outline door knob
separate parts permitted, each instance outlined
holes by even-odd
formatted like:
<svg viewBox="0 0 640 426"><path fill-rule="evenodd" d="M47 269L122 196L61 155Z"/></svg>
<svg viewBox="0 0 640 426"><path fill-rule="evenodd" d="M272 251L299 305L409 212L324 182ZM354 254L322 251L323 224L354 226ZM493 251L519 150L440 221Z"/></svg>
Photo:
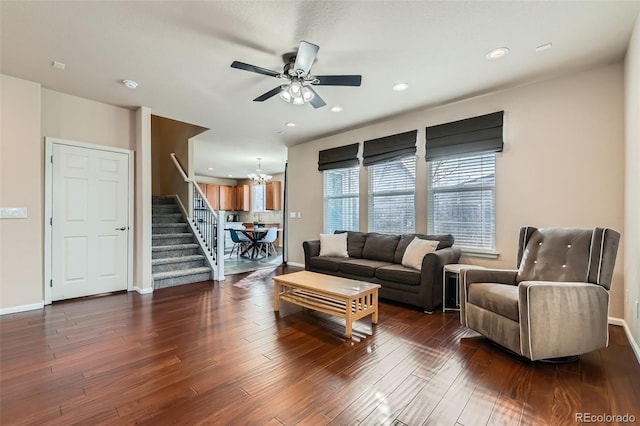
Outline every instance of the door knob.
<svg viewBox="0 0 640 426"><path fill-rule="evenodd" d="M123 231L127 229L126 227L119 227L121 228L116 228L116 230L118 230Z"/></svg>

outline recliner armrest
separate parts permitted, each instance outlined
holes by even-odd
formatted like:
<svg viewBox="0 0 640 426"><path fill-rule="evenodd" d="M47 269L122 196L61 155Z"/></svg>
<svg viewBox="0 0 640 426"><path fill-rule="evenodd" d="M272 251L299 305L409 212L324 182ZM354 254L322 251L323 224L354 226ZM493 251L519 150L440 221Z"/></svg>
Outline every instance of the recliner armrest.
<svg viewBox="0 0 640 426"><path fill-rule="evenodd" d="M584 353L608 346L608 316L609 294L605 288L596 284L579 282L522 281L518 287L521 346L521 353L532 360L570 356Z"/></svg>
<svg viewBox="0 0 640 426"><path fill-rule="evenodd" d="M460 290L460 321L463 326L468 326L466 316L466 306L468 290L469 286L474 283L498 283L508 285L516 285L517 270L501 269L462 269L459 276Z"/></svg>

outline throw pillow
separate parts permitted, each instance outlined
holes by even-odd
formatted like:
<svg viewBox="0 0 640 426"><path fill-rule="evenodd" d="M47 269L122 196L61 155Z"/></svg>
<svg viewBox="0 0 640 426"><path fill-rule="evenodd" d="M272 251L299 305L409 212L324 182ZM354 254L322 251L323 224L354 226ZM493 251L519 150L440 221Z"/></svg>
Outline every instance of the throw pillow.
<svg viewBox="0 0 640 426"><path fill-rule="evenodd" d="M435 251L440 241L425 240L417 237L415 237L411 243L407 247L402 259L402 265L408 267L419 270L421 270L422 262L425 255L434 251Z"/></svg>
<svg viewBox="0 0 640 426"><path fill-rule="evenodd" d="M347 244L347 233L340 233L338 234L320 234L320 256L325 256L348 257Z"/></svg>

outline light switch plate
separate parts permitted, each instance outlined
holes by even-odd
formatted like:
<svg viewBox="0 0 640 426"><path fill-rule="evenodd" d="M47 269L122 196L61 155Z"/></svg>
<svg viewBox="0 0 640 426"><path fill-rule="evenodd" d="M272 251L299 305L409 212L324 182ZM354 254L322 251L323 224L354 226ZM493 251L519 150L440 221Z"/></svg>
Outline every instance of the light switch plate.
<svg viewBox="0 0 640 426"><path fill-rule="evenodd" d="M0 218L7 219L22 219L27 218L27 207L20 208L16 207L14 208L0 208Z"/></svg>

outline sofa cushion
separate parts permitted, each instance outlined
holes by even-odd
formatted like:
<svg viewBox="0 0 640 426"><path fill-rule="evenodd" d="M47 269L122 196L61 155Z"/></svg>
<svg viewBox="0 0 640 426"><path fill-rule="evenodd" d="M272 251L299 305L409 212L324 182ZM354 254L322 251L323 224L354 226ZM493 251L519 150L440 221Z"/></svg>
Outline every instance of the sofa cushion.
<svg viewBox="0 0 640 426"><path fill-rule="evenodd" d="M348 257L347 246L347 235L343 234L320 234L320 256Z"/></svg>
<svg viewBox="0 0 640 426"><path fill-rule="evenodd" d="M339 263L339 271L347 274L356 275L366 278L371 278L375 276L376 269L380 267L389 265L388 262L379 261L367 259L358 259L348 258Z"/></svg>
<svg viewBox="0 0 640 426"><path fill-rule="evenodd" d="M309 265L312 269L325 271L328 272L338 272L340 263L348 259L344 257L320 256L315 256L310 258Z"/></svg>
<svg viewBox="0 0 640 426"><path fill-rule="evenodd" d="M427 240L417 237L408 245L402 260L402 265L411 268L418 270L422 270L422 265L423 259L426 254L431 253L436 250L439 242L432 240Z"/></svg>
<svg viewBox="0 0 640 426"><path fill-rule="evenodd" d="M377 260L385 262L393 263L396 248L400 239L400 235L393 235L374 233L369 233L367 234L362 256L365 259Z"/></svg>
<svg viewBox="0 0 640 426"><path fill-rule="evenodd" d="M454 242L454 237L450 234L436 234L432 235L418 234L402 234L394 255L394 263L401 264L406 249L408 245L412 242L415 237L418 237L422 239L429 240L439 241L437 249L441 249L451 247Z"/></svg>
<svg viewBox="0 0 640 426"><path fill-rule="evenodd" d="M467 293L467 297L470 303L503 316L519 323L518 292L518 286L512 285L493 283L474 283L469 286Z"/></svg>
<svg viewBox="0 0 640 426"><path fill-rule="evenodd" d="M358 258L362 258L363 249L365 244L366 237L366 233L351 231L347 231L347 250L350 257Z"/></svg>
<svg viewBox="0 0 640 426"><path fill-rule="evenodd" d="M421 274L417 270L396 264L391 264L389 265L380 267L376 270L375 275L378 278L385 281L399 282L405 284L419 286L421 281Z"/></svg>

